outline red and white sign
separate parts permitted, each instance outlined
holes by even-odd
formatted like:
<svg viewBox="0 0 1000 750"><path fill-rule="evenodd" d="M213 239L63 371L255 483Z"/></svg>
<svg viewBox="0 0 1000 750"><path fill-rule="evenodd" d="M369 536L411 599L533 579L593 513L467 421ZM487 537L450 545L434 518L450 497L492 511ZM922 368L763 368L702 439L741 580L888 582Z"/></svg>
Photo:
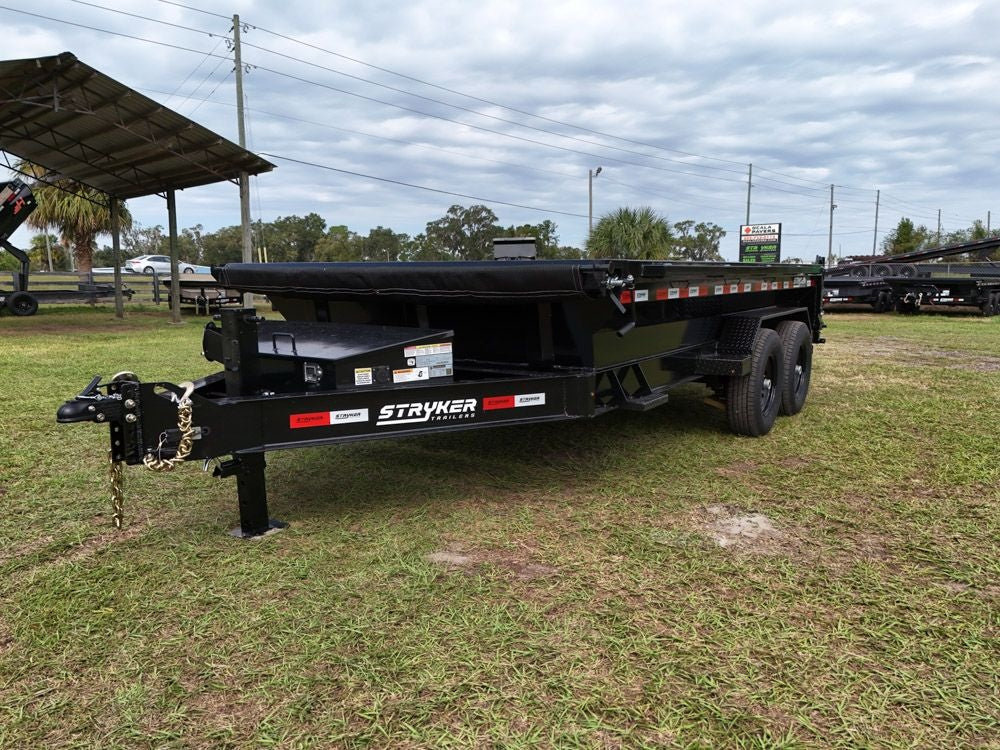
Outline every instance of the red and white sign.
<svg viewBox="0 0 1000 750"><path fill-rule="evenodd" d="M546 403L546 393L533 393L527 394L497 396L487 397L483 399L483 407L484 411L496 410L543 405Z"/></svg>
<svg viewBox="0 0 1000 750"><path fill-rule="evenodd" d="M351 423L369 422L369 412L367 408L349 410L329 411L293 414L289 416L289 427L293 429L328 426Z"/></svg>

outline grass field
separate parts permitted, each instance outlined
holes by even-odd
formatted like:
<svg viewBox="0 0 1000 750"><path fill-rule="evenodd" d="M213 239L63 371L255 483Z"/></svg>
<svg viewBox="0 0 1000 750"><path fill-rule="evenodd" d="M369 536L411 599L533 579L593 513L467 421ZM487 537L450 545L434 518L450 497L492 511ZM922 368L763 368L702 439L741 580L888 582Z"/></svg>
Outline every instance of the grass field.
<svg viewBox="0 0 1000 750"><path fill-rule="evenodd" d="M249 543L224 534L237 523L234 483L212 479L194 463L166 476L131 467L126 476L126 529L110 529L104 428L54 425L54 410L95 374L130 369L147 378L182 380L216 369L200 357L200 319L171 327L164 311L135 311L122 323L105 308L47 308L29 319L0 318L0 746L9 748L224 747L957 747L1000 747L1000 459L1000 317L830 315L806 410L761 439L735 438L695 387L648 414L612 414L597 421L477 432L272 454L268 470L272 514L292 523L280 534Z"/></svg>

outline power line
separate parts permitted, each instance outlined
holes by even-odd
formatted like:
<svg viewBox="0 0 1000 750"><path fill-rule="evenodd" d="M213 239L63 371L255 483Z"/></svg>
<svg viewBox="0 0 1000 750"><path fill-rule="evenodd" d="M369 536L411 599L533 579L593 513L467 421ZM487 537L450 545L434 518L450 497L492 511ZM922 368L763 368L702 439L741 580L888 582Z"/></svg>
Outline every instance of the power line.
<svg viewBox="0 0 1000 750"><path fill-rule="evenodd" d="M583 174L571 172L548 169L514 162L506 161L418 142L378 135L363 131L335 126L325 123L261 109L253 109L247 108L246 111L288 121L301 123L330 130L423 149L433 150L467 159L473 159L516 168L573 179L581 179ZM234 109L236 104L214 100L206 97L198 101ZM154 89L144 88L140 90L155 94L165 95L167 93Z"/></svg>
<svg viewBox="0 0 1000 750"><path fill-rule="evenodd" d="M198 8L169 0L158 0L159 2L197 12L207 15L225 19L231 21L231 17Z"/></svg>
<svg viewBox="0 0 1000 750"><path fill-rule="evenodd" d="M605 148L646 158L655 159L701 169L708 169L732 173L742 172L727 168L693 164L676 159L667 158L601 143L512 120L416 93L293 56L282 52L244 41L243 46L252 48L354 80L433 103L497 121L601 148ZM209 32L111 8L82 0L70 0L84 5L145 20L213 36ZM487 100L480 100L499 107L534 117L533 113L515 109ZM555 120L551 121L568 127L579 128L573 124ZM259 29L277 36L283 36L265 29ZM687 154L699 158L712 158L693 154ZM619 137L609 134L601 134L614 139ZM644 144L658 150L665 150L660 147ZM452 91L461 96L469 96L460 92ZM394 72L387 69L377 68L394 74ZM299 41L288 37L283 37L292 41ZM321 50L330 54L338 54L325 50Z"/></svg>
<svg viewBox="0 0 1000 750"><path fill-rule="evenodd" d="M265 152L260 155L289 162L344 174L441 194L489 203L514 207L540 212L567 216L584 219L588 218L587 215L509 202L495 199L448 191L358 172L341 169L330 166Z"/></svg>
<svg viewBox="0 0 1000 750"><path fill-rule="evenodd" d="M0 10L4 10L76 27L148 43L173 49L205 55L211 57L222 57L222 56L187 47L128 34L61 19L0 5ZM201 32L210 36L210 32Z"/></svg>

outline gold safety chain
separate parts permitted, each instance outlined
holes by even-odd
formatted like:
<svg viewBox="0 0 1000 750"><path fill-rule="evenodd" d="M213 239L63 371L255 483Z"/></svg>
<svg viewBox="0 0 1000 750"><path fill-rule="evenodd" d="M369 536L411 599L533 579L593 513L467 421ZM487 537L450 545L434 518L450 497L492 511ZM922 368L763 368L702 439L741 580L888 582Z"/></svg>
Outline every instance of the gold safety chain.
<svg viewBox="0 0 1000 750"><path fill-rule="evenodd" d="M147 454L144 458L144 465L151 470L161 472L171 471L178 464L185 460L193 448L194 432L192 425L192 402L190 397L194 388L193 383L188 382L180 384L185 388L184 394L179 398L174 394L174 398L178 406L178 427L180 434L180 440L174 456L168 459L160 458L166 438L165 432L161 437L155 454Z"/></svg>
<svg viewBox="0 0 1000 750"><path fill-rule="evenodd" d="M121 461L116 461L113 456L113 451L109 449L109 474L111 494L111 499L113 511L112 521L115 529L121 529L123 522L124 501L123 482L123 466Z"/></svg>

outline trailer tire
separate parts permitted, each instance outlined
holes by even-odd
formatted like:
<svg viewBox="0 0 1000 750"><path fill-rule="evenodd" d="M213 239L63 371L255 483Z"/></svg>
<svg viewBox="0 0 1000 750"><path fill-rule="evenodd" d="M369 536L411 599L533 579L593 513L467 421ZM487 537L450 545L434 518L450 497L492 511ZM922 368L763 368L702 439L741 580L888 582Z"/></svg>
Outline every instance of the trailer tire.
<svg viewBox="0 0 1000 750"><path fill-rule="evenodd" d="M746 375L730 377L727 383L727 415L731 429L737 434L751 436L761 436L769 432L775 421L781 404L784 381L784 361L781 337L773 330L762 328L757 332L752 349L750 372Z"/></svg>
<svg viewBox="0 0 1000 750"><path fill-rule="evenodd" d="M981 314L985 317L993 316L996 312L996 303L997 299L993 294L989 294L980 305Z"/></svg>
<svg viewBox="0 0 1000 750"><path fill-rule="evenodd" d="M810 331L807 325L799 321L785 320L777 325L776 330L782 342L784 384L781 394L780 415L794 415L801 411L807 398L811 375L813 348Z"/></svg>
<svg viewBox="0 0 1000 750"><path fill-rule="evenodd" d="M1000 315L1000 292L995 292L991 295L993 300L993 315Z"/></svg>
<svg viewBox="0 0 1000 750"><path fill-rule="evenodd" d="M34 315L38 309L38 302L36 298L28 292L22 291L18 291L11 294L7 301L7 306L15 316L25 317Z"/></svg>

